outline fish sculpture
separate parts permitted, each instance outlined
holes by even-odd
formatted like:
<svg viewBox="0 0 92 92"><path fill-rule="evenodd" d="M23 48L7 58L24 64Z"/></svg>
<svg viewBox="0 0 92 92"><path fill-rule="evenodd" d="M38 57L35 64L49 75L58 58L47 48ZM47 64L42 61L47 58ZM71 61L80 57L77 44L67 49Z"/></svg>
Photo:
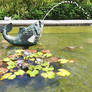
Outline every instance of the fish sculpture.
<svg viewBox="0 0 92 92"><path fill-rule="evenodd" d="M35 45L38 41L41 35L43 27L43 23L40 21L36 21L38 22L34 23L31 25L25 28L26 27L21 26L19 29L19 31L16 37L8 35L8 31L9 33L12 29L12 23L9 24L5 26L0 26L0 31L2 34L5 40L6 40L10 43L14 45L27 46Z"/></svg>

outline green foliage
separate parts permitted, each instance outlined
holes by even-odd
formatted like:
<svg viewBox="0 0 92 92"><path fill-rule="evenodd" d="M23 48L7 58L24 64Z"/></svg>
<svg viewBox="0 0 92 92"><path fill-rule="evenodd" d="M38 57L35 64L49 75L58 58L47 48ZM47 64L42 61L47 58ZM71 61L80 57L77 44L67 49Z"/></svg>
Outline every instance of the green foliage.
<svg viewBox="0 0 92 92"><path fill-rule="evenodd" d="M6 16L11 16L13 20L14 19L42 19L45 15L56 3L61 2L61 0L16 0L18 1L11 0L3 2L3 1L4 0L0 1L0 19L3 19L5 15ZM92 4L91 0L74 0L80 5L78 6L82 6L85 10L86 11L87 11L90 16L88 18L87 16L84 12L73 4L64 4L60 5L53 10L46 18L47 19L52 19L56 20L63 19L92 19Z"/></svg>
<svg viewBox="0 0 92 92"><path fill-rule="evenodd" d="M0 10L0 20L4 18L4 16L9 16L8 11L7 13L6 9L2 8Z"/></svg>

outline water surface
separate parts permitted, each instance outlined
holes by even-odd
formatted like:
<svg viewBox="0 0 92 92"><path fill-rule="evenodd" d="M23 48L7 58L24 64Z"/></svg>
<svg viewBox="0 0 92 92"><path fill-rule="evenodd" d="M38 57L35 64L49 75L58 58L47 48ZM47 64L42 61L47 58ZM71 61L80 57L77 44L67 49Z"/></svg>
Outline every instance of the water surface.
<svg viewBox="0 0 92 92"><path fill-rule="evenodd" d="M76 61L75 63L65 64L67 65L63 66L71 72L71 76L62 78L56 78L52 80L45 80L38 76L35 78L29 78L26 76L23 78L17 77L16 79L12 80L8 80L0 81L0 92L91 92L92 88L91 86L92 84L92 27L90 26L58 26L56 27L44 27L43 35L42 36L38 44L35 46L30 47L30 49L34 49L42 48L51 50L52 53L57 56L60 56L67 59ZM7 55L11 50L21 48L23 47L19 47L11 45L4 41L4 40L1 34L0 35L0 57L1 59L7 56ZM18 28L16 27L9 33L12 35L16 35ZM76 47L73 49L68 49L72 47Z"/></svg>

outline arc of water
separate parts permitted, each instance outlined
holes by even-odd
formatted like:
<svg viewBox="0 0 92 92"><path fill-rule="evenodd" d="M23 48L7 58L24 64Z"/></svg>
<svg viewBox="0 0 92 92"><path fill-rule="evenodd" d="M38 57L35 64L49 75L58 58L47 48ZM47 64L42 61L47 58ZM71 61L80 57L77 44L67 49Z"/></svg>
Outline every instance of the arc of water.
<svg viewBox="0 0 92 92"><path fill-rule="evenodd" d="M59 3L58 3L49 10L44 17L41 22L43 23L43 26L41 30L41 34L40 37L41 37L44 25L44 21L45 19L52 10L56 7L61 4L75 4L78 8L82 10L84 14L85 13L87 16L87 18L90 16L82 7L78 5L79 4L73 1L63 1Z"/></svg>
<svg viewBox="0 0 92 92"><path fill-rule="evenodd" d="M59 3L52 7L46 14L42 20L43 25L44 23L44 21L45 19L52 10L56 7L61 4L75 4L78 8L82 10L84 14L85 13L87 16L87 18L90 16L82 7L78 5L78 3L71 1L63 1Z"/></svg>

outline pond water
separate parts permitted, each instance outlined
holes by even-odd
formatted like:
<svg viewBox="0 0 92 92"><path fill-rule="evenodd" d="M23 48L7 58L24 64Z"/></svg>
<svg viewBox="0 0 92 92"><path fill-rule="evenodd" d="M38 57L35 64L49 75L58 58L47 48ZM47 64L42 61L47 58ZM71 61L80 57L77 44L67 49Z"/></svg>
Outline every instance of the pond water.
<svg viewBox="0 0 92 92"><path fill-rule="evenodd" d="M29 78L26 76L24 76L24 78L17 77L16 79L12 80L6 80L0 81L0 92L91 92L92 88L91 86L92 84L92 46L92 27L90 26L59 26L55 27L44 27L43 35L42 36L38 44L28 48L33 49L39 49L43 48L45 49L49 49L54 55L63 57L64 58L68 59L75 62L76 63L70 63L63 66L71 72L71 75L68 77L60 78L56 78L51 80L45 79L40 78L40 76L38 76L35 78ZM1 59L7 56L10 51L14 49L21 48L23 47L19 47L8 44L3 38L1 34L0 35L0 57ZM18 28L16 26L10 33L11 35L15 35L17 32Z"/></svg>

